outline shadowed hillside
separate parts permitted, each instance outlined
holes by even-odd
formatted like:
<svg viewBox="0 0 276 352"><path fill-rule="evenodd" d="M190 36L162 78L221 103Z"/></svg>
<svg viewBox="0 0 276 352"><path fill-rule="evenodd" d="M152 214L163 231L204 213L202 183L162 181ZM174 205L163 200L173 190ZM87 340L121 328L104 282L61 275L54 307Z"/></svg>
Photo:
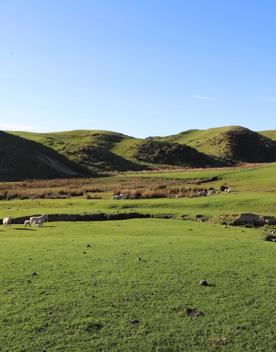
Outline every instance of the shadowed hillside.
<svg viewBox="0 0 276 352"><path fill-rule="evenodd" d="M267 137L263 136L260 134L244 128L237 128L229 131L225 134L227 139L229 153L228 158L235 161L250 162L271 162L276 161L276 142Z"/></svg>
<svg viewBox="0 0 276 352"><path fill-rule="evenodd" d="M141 160L157 164L171 165L185 167L205 167L218 166L222 164L213 158L202 153L189 146L181 144L175 143L163 142L151 140L146 140L139 146L136 153L136 157Z"/></svg>
<svg viewBox="0 0 276 352"><path fill-rule="evenodd" d="M11 180L34 179L68 177L73 177L87 175L87 171L50 148L39 143L21 138L5 132L0 131L0 180Z"/></svg>

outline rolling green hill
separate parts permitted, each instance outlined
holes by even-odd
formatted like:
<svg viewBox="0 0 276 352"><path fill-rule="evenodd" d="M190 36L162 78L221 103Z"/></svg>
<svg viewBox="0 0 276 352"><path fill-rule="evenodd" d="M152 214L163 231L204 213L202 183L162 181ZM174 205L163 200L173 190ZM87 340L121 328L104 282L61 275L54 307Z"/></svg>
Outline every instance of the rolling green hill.
<svg viewBox="0 0 276 352"><path fill-rule="evenodd" d="M37 178L35 179L46 178L69 177L74 177L82 175L87 175L88 173L84 168L66 158L66 157L58 153L54 150L44 145L37 142L28 140L5 132L0 132L0 181L11 180L19 180L31 178Z"/></svg>
<svg viewBox="0 0 276 352"><path fill-rule="evenodd" d="M264 131L258 132L264 136L276 141L276 130L267 130L269 131Z"/></svg>
<svg viewBox="0 0 276 352"><path fill-rule="evenodd" d="M165 137L156 137L155 139L162 141L174 142L188 145L204 153L221 159L230 163L243 162L253 163L258 162L269 162L276 161L276 143L268 137L270 134L269 132L261 134L239 126L226 126L228 127L214 128L203 130L189 130L178 134Z"/></svg>
<svg viewBox="0 0 276 352"><path fill-rule="evenodd" d="M151 142L148 140L139 139L115 132L90 130L79 130L66 132L48 133L12 132L16 135L36 141L53 149L67 158L92 171L100 172L105 171L124 171L131 170L135 171L163 166L180 166L195 167L202 166L223 165L223 163L216 161L211 157L197 151L193 148L184 146L180 144L165 142Z"/></svg>
<svg viewBox="0 0 276 352"><path fill-rule="evenodd" d="M72 131L49 133L14 132L16 135L36 141L53 149L57 152L63 155L93 172L112 171L142 170L147 167L135 162L135 159L132 160L125 157L123 153L117 153L112 150L125 141L130 142L134 141L136 139L123 134L109 131L87 130L76 130Z"/></svg>
<svg viewBox="0 0 276 352"><path fill-rule="evenodd" d="M47 152L66 163L70 163L71 171L64 172L56 167L51 166L51 173L49 169L49 163L43 164L48 166L47 172L39 166L42 160L35 162L37 170L32 173L23 170L18 166L17 177L24 178L29 176L36 178L45 173L46 177L61 177L86 173L91 174L114 171L136 171L164 167L207 167L233 165L241 163L259 163L276 161L276 131L254 132L246 128L237 126L226 126L228 127L213 128L205 130L189 130L178 134L165 137L151 137L144 139L139 139L115 132L95 130L80 130L50 133L15 132L5 133L6 138L12 135L23 138L25 142L23 152L28 142L36 143L36 148L46 148ZM22 160L26 160L18 152L18 165L24 164ZM5 148L5 137L2 141L2 153L9 154ZM16 139L14 139L15 149L20 150L16 145ZM17 157L14 151L14 163ZM13 143L10 139L9 149ZM10 178L8 171L6 178Z"/></svg>

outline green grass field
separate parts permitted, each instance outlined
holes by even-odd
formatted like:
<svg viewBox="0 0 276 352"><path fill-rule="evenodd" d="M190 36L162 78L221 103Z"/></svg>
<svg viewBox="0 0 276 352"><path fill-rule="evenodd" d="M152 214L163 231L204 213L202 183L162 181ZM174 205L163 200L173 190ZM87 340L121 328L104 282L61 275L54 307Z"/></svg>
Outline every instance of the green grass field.
<svg viewBox="0 0 276 352"><path fill-rule="evenodd" d="M0 233L0 273L1 283L0 306L0 351L218 351L275 351L275 297L275 244L263 241L261 230L234 228L225 229L221 226L171 220L151 220L111 221L111 222L76 223L48 223L45 228L23 231L21 226ZM184 310L189 307L198 309L205 314L201 317L188 317ZM198 283L201 278L206 278L212 286L202 288Z"/></svg>
<svg viewBox="0 0 276 352"><path fill-rule="evenodd" d="M276 324L275 243L264 240L265 234L262 228L227 227L214 223L179 220L182 215L204 215L210 218L244 212L271 215L276 215L276 164L244 168L215 169L175 172L122 174L91 181L94 186L107 187L102 199L96 200L79 197L68 199L44 199L6 200L0 202L0 217L9 216L15 217L46 213L51 214L68 214L137 212L155 214L171 214L175 217L169 220L153 219L96 222L49 222L42 228L24 228L22 224L13 224L11 229L0 228L0 352L18 351L33 352L79 351L206 352L211 351L248 352L276 352L275 328ZM217 188L223 183L229 184L234 193L216 195L211 197L168 199L111 200L110 187L125 182L161 182L170 180L180 182L209 178L216 176L221 179L205 184ZM188 317L184 311L188 308L198 309L205 314L200 317ZM199 281L205 278L211 284L207 287L199 286Z"/></svg>

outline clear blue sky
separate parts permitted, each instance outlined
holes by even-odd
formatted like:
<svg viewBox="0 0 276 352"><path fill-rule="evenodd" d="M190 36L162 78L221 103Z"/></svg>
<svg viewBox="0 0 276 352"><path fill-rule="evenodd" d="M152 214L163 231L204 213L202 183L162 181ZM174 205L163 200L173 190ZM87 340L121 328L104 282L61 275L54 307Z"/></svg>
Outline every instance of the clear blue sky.
<svg viewBox="0 0 276 352"><path fill-rule="evenodd" d="M48 0L8 0L0 2L0 128L49 131L76 129L104 129L113 130L136 136L165 135L193 128L204 128L225 125L243 125L255 130L276 129L276 20L276 2L263 0L233 0L229 1L215 0Z"/></svg>

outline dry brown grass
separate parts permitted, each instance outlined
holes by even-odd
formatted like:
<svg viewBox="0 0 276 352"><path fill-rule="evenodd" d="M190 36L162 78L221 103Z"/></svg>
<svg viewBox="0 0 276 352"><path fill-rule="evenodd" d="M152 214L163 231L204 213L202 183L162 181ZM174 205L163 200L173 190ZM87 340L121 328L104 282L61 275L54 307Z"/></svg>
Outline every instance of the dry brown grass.
<svg viewBox="0 0 276 352"><path fill-rule="evenodd" d="M115 195L122 194L127 194L127 197L132 199L147 198L161 198L184 197L193 197L197 196L197 192L207 190L207 188L202 188L198 183L194 183L190 180L180 179L175 179L139 176L135 177L128 177L122 175L118 176L91 179L87 178L65 179L37 180L8 183L0 183L0 200L21 199L64 199L74 197L85 197L89 199L109 198L112 193Z"/></svg>
<svg viewBox="0 0 276 352"><path fill-rule="evenodd" d="M84 196L87 194L106 192L106 187L100 187L92 185L93 180L89 179L84 179L79 178L75 179L64 179L42 180L37 180L27 181L12 183L0 183L0 200L21 199L65 199L67 198Z"/></svg>

